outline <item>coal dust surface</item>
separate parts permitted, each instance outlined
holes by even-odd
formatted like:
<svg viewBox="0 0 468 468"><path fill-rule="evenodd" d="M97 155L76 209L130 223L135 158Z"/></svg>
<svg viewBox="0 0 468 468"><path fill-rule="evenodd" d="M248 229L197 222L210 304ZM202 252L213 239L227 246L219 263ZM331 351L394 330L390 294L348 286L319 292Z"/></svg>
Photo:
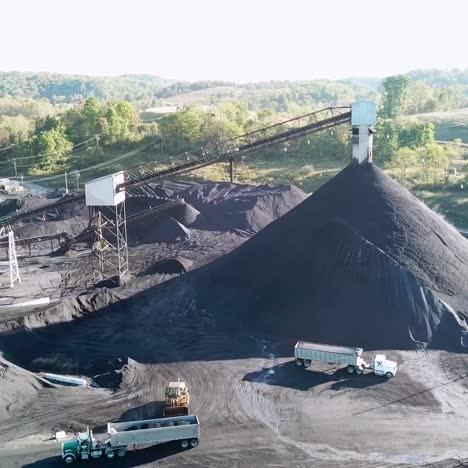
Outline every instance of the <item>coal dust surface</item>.
<svg viewBox="0 0 468 468"><path fill-rule="evenodd" d="M292 187L249 187L230 184L166 182L128 200L127 214L139 212L170 198L183 198L186 204L157 217L139 218L129 232L129 253L132 277L122 288L80 290L90 272L89 247L52 258L31 259L31 273L23 266L25 282L36 296L45 293L30 283L44 283L49 274L48 295L61 270L65 270L52 305L35 310L5 309L0 320L0 349L10 361L0 361L0 466L25 467L61 467L60 446L52 437L56 431L65 430L70 434L91 427L104 433L107 422L162 416L165 386L181 378L190 387L190 411L200 418L202 438L198 447L184 452L170 444L131 451L119 466L218 466L235 467L293 466L302 467L460 466L468 460L466 395L468 388L465 336L468 311L468 242L456 230L372 164L350 165L310 197ZM299 368L293 360L293 344L299 339L363 347L367 362L380 350L398 363L398 374L390 380L368 373L359 376L325 363L314 363L309 369ZM52 388L32 373L41 371L89 377L100 387L81 388ZM78 208L62 215L65 221L86 214ZM95 460L98 467L110 464Z"/></svg>
<svg viewBox="0 0 468 468"><path fill-rule="evenodd" d="M463 347L466 328L465 318L468 314L468 242L451 226L373 164L351 164L314 194L284 216L271 224L230 254L210 264L195 277L200 306L214 311L221 321L248 323L254 332L294 337L323 342L364 346L368 348L408 349L429 346L445 349L459 349Z"/></svg>

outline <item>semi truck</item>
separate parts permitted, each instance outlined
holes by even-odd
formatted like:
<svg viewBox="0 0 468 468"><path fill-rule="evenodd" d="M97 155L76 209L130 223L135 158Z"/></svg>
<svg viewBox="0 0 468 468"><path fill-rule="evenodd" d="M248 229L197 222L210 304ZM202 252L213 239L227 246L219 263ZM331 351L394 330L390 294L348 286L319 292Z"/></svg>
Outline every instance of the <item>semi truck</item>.
<svg viewBox="0 0 468 468"><path fill-rule="evenodd" d="M200 437L199 421L197 415L189 415L169 418L163 418L115 423L107 423L107 430L108 438L103 442L96 440L91 429L79 434L75 440L62 443L62 460L67 464L71 464L77 461L105 457L110 460L119 457L123 457L127 454L128 448L140 445L152 445L175 441L179 441L182 449L193 448L198 445Z"/></svg>
<svg viewBox="0 0 468 468"><path fill-rule="evenodd" d="M295 361L297 365L307 368L314 362L324 362L332 364L346 365L348 373L362 375L366 369L372 370L376 375L390 378L396 375L397 371L397 365L395 361L387 360L385 354L377 354L369 365L362 358L363 348L348 347L314 343L303 341L298 341L295 346L294 351Z"/></svg>

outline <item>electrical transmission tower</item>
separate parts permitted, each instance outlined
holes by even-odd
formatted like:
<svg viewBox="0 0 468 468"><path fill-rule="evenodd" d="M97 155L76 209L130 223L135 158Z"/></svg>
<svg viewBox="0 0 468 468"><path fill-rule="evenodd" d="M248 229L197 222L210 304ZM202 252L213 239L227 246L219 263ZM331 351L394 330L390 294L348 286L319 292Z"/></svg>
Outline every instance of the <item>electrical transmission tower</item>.
<svg viewBox="0 0 468 468"><path fill-rule="evenodd" d="M15 282L21 283L18 265L17 260L15 244L14 235L13 231L8 232L9 245L8 249L9 257L10 279L10 287L13 288Z"/></svg>

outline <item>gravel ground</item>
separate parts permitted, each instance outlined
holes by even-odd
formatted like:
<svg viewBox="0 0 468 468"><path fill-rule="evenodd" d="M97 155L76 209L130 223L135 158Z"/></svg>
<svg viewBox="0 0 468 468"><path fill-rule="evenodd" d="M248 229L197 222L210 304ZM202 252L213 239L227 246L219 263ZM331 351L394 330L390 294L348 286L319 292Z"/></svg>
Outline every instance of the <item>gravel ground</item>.
<svg viewBox="0 0 468 468"><path fill-rule="evenodd" d="M53 431L60 429L78 430L86 425L101 427L109 420L128 420L159 415L166 381L179 377L187 382L192 392L192 411L198 414L202 425L201 445L195 449L182 452L172 445L143 449L129 455L119 466L269 466L343 466L368 467L425 465L446 459L453 459L442 466L457 466L455 460L467 459L466 392L467 362L465 357L436 351L424 355L410 352L390 352L386 353L401 362L401 372L390 382L371 375L349 377L345 372L325 365L307 371L297 368L289 358L277 358L270 351L275 344L265 343L265 356L246 359L150 364L132 363L128 368L120 389L113 393L100 389L42 389L37 399L14 417L0 422L1 466L59 466L60 445L50 440ZM213 340L209 346L204 345L204 352L218 354L224 342ZM105 463L96 462L96 466L109 466Z"/></svg>

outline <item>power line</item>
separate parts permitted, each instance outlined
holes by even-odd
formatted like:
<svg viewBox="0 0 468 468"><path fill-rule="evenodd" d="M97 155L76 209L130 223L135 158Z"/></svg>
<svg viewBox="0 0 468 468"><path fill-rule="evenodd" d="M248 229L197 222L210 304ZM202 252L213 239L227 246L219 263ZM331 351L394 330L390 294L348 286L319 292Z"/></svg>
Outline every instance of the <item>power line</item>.
<svg viewBox="0 0 468 468"><path fill-rule="evenodd" d="M111 159L105 161L101 163L96 164L83 169L79 169L78 171L80 174L85 173L97 169L103 168L109 166L114 163L119 162L135 155L148 148L151 145L142 145L136 149L122 155L117 156ZM47 181L62 179L64 177L63 173L58 175L48 176L37 178L31 178L25 177L22 179L26 182L36 183Z"/></svg>
<svg viewBox="0 0 468 468"><path fill-rule="evenodd" d="M13 158L11 160L3 162L0 162L0 164L5 164L11 162L14 158L16 161L28 159L32 159L45 156L52 154L53 154L53 152L49 152L47 153L43 153L31 156L29 156ZM92 140L95 140L95 137L93 137L81 142L74 145L73 145L71 154L73 153L73 150L82 145Z"/></svg>

